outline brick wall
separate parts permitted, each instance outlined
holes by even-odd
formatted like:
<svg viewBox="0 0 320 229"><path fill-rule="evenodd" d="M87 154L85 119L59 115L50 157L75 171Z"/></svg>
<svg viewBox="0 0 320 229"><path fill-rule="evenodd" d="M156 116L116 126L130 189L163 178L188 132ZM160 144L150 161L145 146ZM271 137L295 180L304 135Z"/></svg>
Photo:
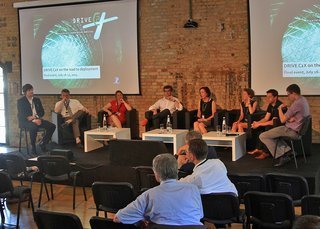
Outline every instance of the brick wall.
<svg viewBox="0 0 320 229"><path fill-rule="evenodd" d="M172 84L175 89L176 96L183 102L187 109L195 109L199 98L198 91L201 86L209 86L214 93L220 106L228 109L237 108L241 97L241 89L248 86L249 45L248 34L248 21L247 0L193 0L193 18L200 24L198 29L184 29L183 26L188 18L189 9L188 0L141 0L139 8L140 24L139 46L140 50L140 68L141 96L129 96L129 101L139 112L139 119L143 118L144 112L152 103L163 95L162 87L167 84ZM16 119L16 101L19 97L20 88L19 43L17 10L12 7L14 0L0 0L0 61L13 61L13 72L8 74L8 80L7 87L9 92L8 103L9 125L9 136L11 145L17 145L19 135ZM79 96L78 99L95 115L102 106L111 100L111 96ZM313 117L313 142L320 142L319 130L320 126L319 116L320 112L319 97L308 97ZM50 112L59 96L41 96L46 112L46 118L50 119ZM222 22L225 30L220 30Z"/></svg>

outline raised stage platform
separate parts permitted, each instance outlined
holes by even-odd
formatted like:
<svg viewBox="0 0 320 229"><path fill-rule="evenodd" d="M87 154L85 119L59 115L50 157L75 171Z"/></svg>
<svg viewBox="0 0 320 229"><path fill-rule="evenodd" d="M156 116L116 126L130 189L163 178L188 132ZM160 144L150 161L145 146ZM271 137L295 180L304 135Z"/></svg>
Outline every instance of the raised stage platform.
<svg viewBox="0 0 320 229"><path fill-rule="evenodd" d="M137 160L139 160L139 155L127 153L131 149L123 150L123 155L121 155L121 160L125 163L112 163L112 158L110 161L110 147L107 146L88 153L84 153L84 150L73 145L65 145L61 146L54 144L50 146L53 150L57 148L64 149L71 149L73 153L77 169L81 170L85 176L85 182L88 187L95 181L125 181L136 185L136 179L134 169L127 165L131 162L137 165ZM307 157L307 163L304 162L302 157L298 157L298 169L296 169L293 161L280 168L273 167L274 162L272 158L261 160L254 159L254 157L250 155L246 155L238 160L233 162L231 159L231 149L225 148L218 148L217 150L219 158L225 163L229 173L252 173L265 174L271 172L275 172L293 174L304 176L309 183L310 193L320 194L320 144L312 144L312 154ZM169 144L167 145L169 153L173 151ZM29 164L33 164L33 162L28 162ZM144 165L150 162L144 162ZM26 156L25 152L22 153Z"/></svg>

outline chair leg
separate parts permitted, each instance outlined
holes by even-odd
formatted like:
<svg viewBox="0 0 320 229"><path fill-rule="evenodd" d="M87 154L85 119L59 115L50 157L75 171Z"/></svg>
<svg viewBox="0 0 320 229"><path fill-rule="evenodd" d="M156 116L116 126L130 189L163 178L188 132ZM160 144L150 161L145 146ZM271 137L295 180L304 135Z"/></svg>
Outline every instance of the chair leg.
<svg viewBox="0 0 320 229"><path fill-rule="evenodd" d="M54 200L53 189L53 185L54 184L50 183L51 197L52 200Z"/></svg>
<svg viewBox="0 0 320 229"><path fill-rule="evenodd" d="M73 209L75 209L75 202L76 188L76 177L75 175L73 182Z"/></svg>
<svg viewBox="0 0 320 229"><path fill-rule="evenodd" d="M20 131L19 144L19 152L21 152L21 144L22 134L22 130L20 127Z"/></svg>
<svg viewBox="0 0 320 229"><path fill-rule="evenodd" d="M20 214L21 202L23 197L22 193L19 198L18 207L17 214L16 229L19 229L19 224Z"/></svg>
<svg viewBox="0 0 320 229"><path fill-rule="evenodd" d="M44 183L44 185L47 197L48 201L50 200L48 189L46 183Z"/></svg>
<svg viewBox="0 0 320 229"><path fill-rule="evenodd" d="M82 185L83 193L85 201L87 201L87 197L85 188L84 184L83 175L82 178Z"/></svg>
<svg viewBox="0 0 320 229"><path fill-rule="evenodd" d="M290 140L293 154L296 168L298 168L297 163L296 157L296 153L293 145L293 141L291 140Z"/></svg>
<svg viewBox="0 0 320 229"><path fill-rule="evenodd" d="M306 155L305 154L304 145L302 139L303 138L300 139L301 145L302 150L305 163L307 162Z"/></svg>
<svg viewBox="0 0 320 229"><path fill-rule="evenodd" d="M26 144L27 154L29 154L29 148L28 145L29 147L28 142L28 138L27 133L28 135L27 130L28 129L24 129L25 131L25 136Z"/></svg>
<svg viewBox="0 0 320 229"><path fill-rule="evenodd" d="M40 192L39 197L38 204L38 208L40 208L41 202L42 193L43 187L43 180L41 180Z"/></svg>

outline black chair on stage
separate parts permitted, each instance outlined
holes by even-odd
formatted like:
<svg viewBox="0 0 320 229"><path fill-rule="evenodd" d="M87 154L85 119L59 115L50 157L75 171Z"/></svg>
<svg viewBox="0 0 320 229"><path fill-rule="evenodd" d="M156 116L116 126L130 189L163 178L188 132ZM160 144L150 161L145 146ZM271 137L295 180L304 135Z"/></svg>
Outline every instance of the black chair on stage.
<svg viewBox="0 0 320 229"><path fill-rule="evenodd" d="M107 212L116 213L120 209L125 207L135 199L135 195L133 186L129 183L125 182L94 182L92 186L93 197L96 207L96 216L99 216L99 211L105 211L105 218Z"/></svg>
<svg viewBox="0 0 320 229"><path fill-rule="evenodd" d="M77 178L80 174L80 171L72 171L70 164L66 157L62 156L39 156L38 159L41 178L40 194L39 195L38 207L40 207L42 194L43 184L45 187L47 182L50 182L51 194L51 198L54 199L53 192L53 182L72 184L73 186L73 209L75 209L75 202L76 190ZM85 201L87 201L86 193L85 188L82 183L82 187Z"/></svg>
<svg viewBox="0 0 320 229"><path fill-rule="evenodd" d="M16 228L18 229L19 228L19 224L20 214L21 203L25 198L26 195L28 195L31 204L32 212L34 212L34 207L32 197L32 193L30 187L21 186L15 187L13 187L12 181L9 175L5 172L0 172L0 200L1 198L0 205L1 221L4 226L5 223L4 206L4 199L9 198L13 198L18 200L17 219L16 224Z"/></svg>
<svg viewBox="0 0 320 229"><path fill-rule="evenodd" d="M315 215L320 216L320 195L305 195L301 200L301 211L302 215Z"/></svg>
<svg viewBox="0 0 320 229"><path fill-rule="evenodd" d="M151 166L138 166L134 168L136 172L136 175L138 187L138 192L142 193L143 192L160 184L157 182L152 168Z"/></svg>
<svg viewBox="0 0 320 229"><path fill-rule="evenodd" d="M293 205L292 198L288 195L280 193L271 193L252 191L248 191L244 196L245 207L245 211L247 219L246 228L250 228L250 224L253 224L253 228L270 229L277 229L281 228L286 229L291 229L295 218L294 208Z"/></svg>
<svg viewBox="0 0 320 229"><path fill-rule="evenodd" d="M132 224L128 224L116 223L111 219L98 217L96 216L94 216L90 218L90 223L91 229L135 229L139 228Z"/></svg>
<svg viewBox="0 0 320 229"><path fill-rule="evenodd" d="M311 122L311 116L308 116L304 118L302 127L299 132L297 138L285 137L279 137L277 140L276 146L273 158L276 158L277 145L279 140L282 140L290 142L293 156L294 158L296 168L298 168L297 162L296 158L297 152L294 146L294 142L300 142L300 144L305 163L307 162L306 157L306 155L303 141L310 142L310 146L311 144L311 142L306 139L307 133L310 132L310 128L312 131Z"/></svg>
<svg viewBox="0 0 320 229"><path fill-rule="evenodd" d="M245 193L249 191L259 191L263 192L266 191L266 183L265 178L263 175L259 174L252 174L240 173L238 174L228 174L228 177L230 180L235 186L238 192L238 196L240 203L244 203L244 202L243 198Z"/></svg>
<svg viewBox="0 0 320 229"><path fill-rule="evenodd" d="M52 118L52 123L56 125L56 127L55 131L52 136L52 141L57 143L58 144L62 144L71 143L75 142L75 139L73 133L72 125L69 125L63 128L62 125L65 121L61 114L60 114L53 111L51 112ZM92 129L91 128L91 115L89 114L84 114L79 120L79 127L82 141L83 137L84 131Z"/></svg>
<svg viewBox="0 0 320 229"><path fill-rule="evenodd" d="M126 122L123 127L124 128L130 128L131 138L132 139L139 139L139 124L137 120L138 120L138 114L137 110L133 108L132 110L126 112ZM103 116L108 114L105 111L101 110L98 113L98 122L101 127L103 126Z"/></svg>
<svg viewBox="0 0 320 229"><path fill-rule="evenodd" d="M208 131L212 131L217 129L215 128L219 125L222 125L223 117L225 117L226 113L226 110L221 109L217 109L216 114L215 112L214 117L215 118L211 119L211 127L207 128ZM198 110L196 108L195 110L187 111L185 114L185 129L193 130L193 124L196 120L197 122L197 114Z"/></svg>
<svg viewBox="0 0 320 229"><path fill-rule="evenodd" d="M69 229L83 229L82 223L77 215L69 213L53 212L41 210L38 210L34 212L35 223L36 222L38 229L60 229L64 228Z"/></svg>
<svg viewBox="0 0 320 229"><path fill-rule="evenodd" d="M269 173L265 175L266 178L267 190L272 193L281 193L289 195L293 200L294 205L296 206L300 206L302 197L306 195L309 195L309 189L307 181L304 177L297 175L287 174L273 173Z"/></svg>
<svg viewBox="0 0 320 229"><path fill-rule="evenodd" d="M185 116L186 110L184 109L180 111L176 111L172 113L171 118L172 128L175 129L185 129ZM148 119L148 122L145 128L146 128L146 131L151 131L149 130L155 129L155 128L152 121L153 111L146 111L145 114L145 118ZM158 112L160 111L159 109Z"/></svg>
<svg viewBox="0 0 320 229"><path fill-rule="evenodd" d="M244 213L239 207L239 201L237 195L228 191L227 193L216 193L201 195L202 202L204 215L203 222L207 222L212 223L218 225L223 225L235 223L242 223L244 229L245 222L244 217Z"/></svg>

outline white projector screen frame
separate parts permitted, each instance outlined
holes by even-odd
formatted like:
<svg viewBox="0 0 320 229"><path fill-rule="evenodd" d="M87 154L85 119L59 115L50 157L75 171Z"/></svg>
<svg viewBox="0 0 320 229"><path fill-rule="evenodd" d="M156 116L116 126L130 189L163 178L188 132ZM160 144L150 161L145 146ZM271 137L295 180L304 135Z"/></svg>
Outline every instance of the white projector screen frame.
<svg viewBox="0 0 320 229"><path fill-rule="evenodd" d="M249 0L250 47L250 85L257 95L264 95L267 90L273 88L277 90L282 95L286 95L286 89L288 85L295 83L299 85L303 95L320 95L320 20L317 16L320 12L320 0Z"/></svg>
<svg viewBox="0 0 320 229"><path fill-rule="evenodd" d="M106 95L113 94L117 90L122 90L124 94L140 95L138 40L138 0L123 0L118 1L83 2L78 3L19 8L20 50L21 85L29 83L34 86L36 94L44 95L59 94L62 88L69 88L72 94L81 95Z"/></svg>

